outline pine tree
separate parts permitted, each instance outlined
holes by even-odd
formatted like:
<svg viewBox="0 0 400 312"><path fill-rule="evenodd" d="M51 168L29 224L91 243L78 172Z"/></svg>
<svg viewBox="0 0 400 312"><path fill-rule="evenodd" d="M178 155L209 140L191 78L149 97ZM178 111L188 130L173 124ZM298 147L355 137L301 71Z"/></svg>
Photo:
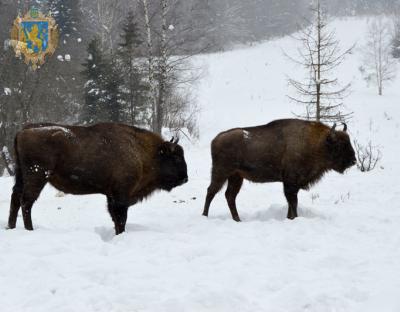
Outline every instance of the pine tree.
<svg viewBox="0 0 400 312"><path fill-rule="evenodd" d="M394 24L394 28L395 27L393 36L392 41L392 56L397 59L400 59L400 17L397 17L397 19Z"/></svg>
<svg viewBox="0 0 400 312"><path fill-rule="evenodd" d="M136 22L135 22L133 12L129 12L127 17L123 24L121 38L122 41L119 45L118 55L120 60L121 70L123 76L123 89L122 100L128 112L127 122L131 124L137 124L145 126L149 125L149 117L147 113L150 109L147 97L147 93L149 88L145 78L145 71L140 48L143 42Z"/></svg>
<svg viewBox="0 0 400 312"><path fill-rule="evenodd" d="M98 38L94 38L89 44L87 50L88 54L87 61L82 65L86 68L82 73L86 80L84 87L85 98L85 102L81 116L81 121L85 124L91 124L102 120L102 103L104 103L104 95L105 91L103 88L105 84L104 81L104 68L105 64L103 58L102 52L100 48L100 42Z"/></svg>
<svg viewBox="0 0 400 312"><path fill-rule="evenodd" d="M70 0L66 1L62 0L50 0L48 5L50 11L55 19L57 24L60 31L61 43L67 45L70 38L71 39L79 39L80 35L82 20L82 13L79 0Z"/></svg>
<svg viewBox="0 0 400 312"><path fill-rule="evenodd" d="M133 54L134 57L140 56L140 45L144 42L140 37L140 33L132 11L130 11L127 16L122 26L123 33L121 34L121 38L123 42L118 45L123 48L124 48L126 52Z"/></svg>
<svg viewBox="0 0 400 312"><path fill-rule="evenodd" d="M86 45L83 43L88 36L87 30L83 28L84 19L81 7L81 2L78 0L49 0L47 3L47 9L56 21L60 36L57 48L54 56L46 61L45 67L52 67L48 69L51 74L52 83L54 92L57 92L62 99L65 106L71 108L69 109L74 112L74 120L77 114L80 104L84 100L82 91L83 77L80 73L82 64L86 57ZM75 122L71 117L70 122Z"/></svg>
<svg viewBox="0 0 400 312"><path fill-rule="evenodd" d="M63 61L73 68L69 69L64 66L63 72L68 71L74 72L80 64L82 59L85 57L85 47L82 43L85 38L88 34L83 27L84 19L79 0L70 0L66 1L62 0L50 0L48 5L49 9L57 24L60 36L56 54L63 56L58 60ZM71 65L70 59L81 59L76 62Z"/></svg>
<svg viewBox="0 0 400 312"><path fill-rule="evenodd" d="M102 80L104 84L103 91L103 95L100 101L102 104L101 110L102 108L103 117L105 121L114 122L122 122L122 103L121 105L122 94L121 90L123 85L122 78L117 66L117 60L111 56L109 59L104 59L104 71L102 76L103 78Z"/></svg>

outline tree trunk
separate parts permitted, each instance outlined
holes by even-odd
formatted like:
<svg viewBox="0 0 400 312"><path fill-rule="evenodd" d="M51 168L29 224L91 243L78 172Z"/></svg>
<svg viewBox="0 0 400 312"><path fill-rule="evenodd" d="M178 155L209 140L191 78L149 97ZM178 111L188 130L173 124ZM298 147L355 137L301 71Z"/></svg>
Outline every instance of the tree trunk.
<svg viewBox="0 0 400 312"><path fill-rule="evenodd" d="M160 59L159 64L160 76L159 91L158 112L157 119L157 127L156 132L161 133L164 116L165 107L166 103L167 75L167 24L166 18L168 5L167 4L167 0L161 0L160 4L161 4L162 25L161 34Z"/></svg>
<svg viewBox="0 0 400 312"><path fill-rule="evenodd" d="M321 120L321 67L321 26L322 28L321 21L321 12L320 1L318 0L317 8L318 12L317 23L318 36L317 40L317 73L316 88L317 86L316 93L316 120L319 121Z"/></svg>
<svg viewBox="0 0 400 312"><path fill-rule="evenodd" d="M146 40L148 52L148 75L150 90L150 98L152 109L152 130L159 133L162 131L158 130L157 132L158 127L157 120L158 113L157 108L158 108L157 99L157 89L155 84L154 73L153 45L152 41L150 21L148 9L148 4L147 0L139 0L142 2L144 13L145 25L147 38Z"/></svg>

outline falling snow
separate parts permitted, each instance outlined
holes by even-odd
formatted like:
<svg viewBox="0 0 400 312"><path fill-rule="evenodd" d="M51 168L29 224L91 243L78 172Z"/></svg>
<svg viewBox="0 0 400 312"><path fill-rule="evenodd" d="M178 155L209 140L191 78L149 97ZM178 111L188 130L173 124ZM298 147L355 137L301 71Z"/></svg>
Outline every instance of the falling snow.
<svg viewBox="0 0 400 312"><path fill-rule="evenodd" d="M12 93L10 88L6 87L4 89L4 94L7 95L11 95L11 93Z"/></svg>

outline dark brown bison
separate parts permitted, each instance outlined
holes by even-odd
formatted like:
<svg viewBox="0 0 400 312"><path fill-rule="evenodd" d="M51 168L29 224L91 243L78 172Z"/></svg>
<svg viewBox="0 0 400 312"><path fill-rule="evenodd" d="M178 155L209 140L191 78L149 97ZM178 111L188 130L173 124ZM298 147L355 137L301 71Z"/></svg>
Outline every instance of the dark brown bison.
<svg viewBox="0 0 400 312"><path fill-rule="evenodd" d="M12 195L8 227L15 228L18 211L21 205L24 225L27 230L32 230L31 208L47 182L63 192L80 195L100 193L106 195L108 203L108 210L114 223L116 234L123 232L126 224L128 207L143 199L158 189L170 191L175 187L187 182L187 168L182 147L173 141L167 142L158 135L149 131L121 124L103 123L91 126L63 126L52 124L36 124L27 126L15 136L16 180Z"/></svg>
<svg viewBox="0 0 400 312"><path fill-rule="evenodd" d="M234 221L240 221L236 206L235 200L244 179L259 183L270 182L283 182L285 195L289 205L287 217L291 219L297 218L297 194L300 189L307 189L321 178L327 171L332 170L342 173L356 163L355 153L351 145L345 123L343 131L336 131L334 126L330 128L321 123L295 119L275 120L267 125L253 127L232 129L221 133L211 143L212 163L212 172L211 183L208 188L203 215L208 216L210 204L216 194L228 179L228 184L225 196Z"/></svg>

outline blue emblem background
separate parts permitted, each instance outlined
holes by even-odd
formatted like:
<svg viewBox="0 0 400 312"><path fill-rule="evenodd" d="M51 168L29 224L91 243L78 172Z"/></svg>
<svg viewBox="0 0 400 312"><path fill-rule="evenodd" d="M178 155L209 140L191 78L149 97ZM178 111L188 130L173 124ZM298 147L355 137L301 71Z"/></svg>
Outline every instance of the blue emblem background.
<svg viewBox="0 0 400 312"><path fill-rule="evenodd" d="M47 21L24 21L20 24L22 24L22 29L25 34L32 31L32 28L35 23L38 27L39 31L39 37L42 41L42 52L44 52L47 50L49 37L49 26ZM28 39L26 41L28 48L33 50L36 54L40 52L37 46L33 45L31 41Z"/></svg>

